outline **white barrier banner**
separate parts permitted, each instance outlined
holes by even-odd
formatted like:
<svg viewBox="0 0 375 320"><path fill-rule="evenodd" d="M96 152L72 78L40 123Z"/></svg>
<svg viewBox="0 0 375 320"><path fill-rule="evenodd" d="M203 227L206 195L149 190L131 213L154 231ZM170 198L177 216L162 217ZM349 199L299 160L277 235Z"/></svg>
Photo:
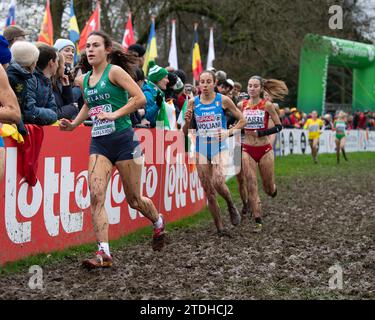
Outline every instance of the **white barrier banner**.
<svg viewBox="0 0 375 320"><path fill-rule="evenodd" d="M275 152L277 156L286 156L292 154L310 154L311 150L308 139L308 130L292 129L284 129L278 135L275 147ZM371 131L367 132L364 130L347 130L347 138L345 148L347 152L358 152L375 151L375 132ZM335 141L335 131L323 131L319 141L319 153L335 153L336 146Z"/></svg>

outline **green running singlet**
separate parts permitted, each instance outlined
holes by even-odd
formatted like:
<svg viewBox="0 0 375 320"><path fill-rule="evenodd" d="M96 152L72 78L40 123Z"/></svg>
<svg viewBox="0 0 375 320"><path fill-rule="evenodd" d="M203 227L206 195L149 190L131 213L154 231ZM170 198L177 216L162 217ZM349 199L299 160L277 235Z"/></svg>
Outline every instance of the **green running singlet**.
<svg viewBox="0 0 375 320"><path fill-rule="evenodd" d="M93 121L92 137L96 137L109 135L113 133L122 131L132 126L130 117L127 115L114 121L103 120L101 121L97 119L97 115L101 112L114 112L128 103L128 92L122 88L118 87L111 83L109 77L109 73L112 65L108 64L97 84L93 87L89 86L89 79L92 74L92 70L85 76L83 84L84 88L84 98L88 105L89 111L89 115Z"/></svg>

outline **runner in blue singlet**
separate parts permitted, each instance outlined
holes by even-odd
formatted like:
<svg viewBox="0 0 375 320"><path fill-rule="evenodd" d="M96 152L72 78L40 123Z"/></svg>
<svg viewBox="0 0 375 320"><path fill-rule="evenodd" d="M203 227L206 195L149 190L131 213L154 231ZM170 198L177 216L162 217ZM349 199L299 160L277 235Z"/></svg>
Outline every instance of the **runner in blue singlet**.
<svg viewBox="0 0 375 320"><path fill-rule="evenodd" d="M216 191L226 200L232 224L236 226L241 223L241 217L233 201L229 190L226 184L224 171L225 159L228 155L226 139L233 134L235 130L239 131L245 126L245 120L230 98L215 93L214 89L215 81L215 74L209 71L204 71L200 76L200 82L201 96L190 100L188 109L185 115L185 124L183 128L184 134L188 135L188 128L197 130L196 149L197 168L199 177L207 197L209 209L213 217L219 236L227 235L228 234L224 229L219 207L216 197ZM229 110L238 121L237 125L226 131L226 122L225 111Z"/></svg>

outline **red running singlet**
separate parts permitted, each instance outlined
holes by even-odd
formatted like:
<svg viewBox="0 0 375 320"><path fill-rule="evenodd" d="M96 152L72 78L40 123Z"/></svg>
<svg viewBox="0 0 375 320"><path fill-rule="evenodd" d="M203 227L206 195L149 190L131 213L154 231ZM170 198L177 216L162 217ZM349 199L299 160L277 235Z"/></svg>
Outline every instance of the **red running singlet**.
<svg viewBox="0 0 375 320"><path fill-rule="evenodd" d="M260 131L268 129L269 113L265 109L266 104L268 100L261 99L257 105L253 106L249 106L249 100L243 101L242 111L244 116L246 120L246 124L244 129L248 131L253 131L257 130Z"/></svg>

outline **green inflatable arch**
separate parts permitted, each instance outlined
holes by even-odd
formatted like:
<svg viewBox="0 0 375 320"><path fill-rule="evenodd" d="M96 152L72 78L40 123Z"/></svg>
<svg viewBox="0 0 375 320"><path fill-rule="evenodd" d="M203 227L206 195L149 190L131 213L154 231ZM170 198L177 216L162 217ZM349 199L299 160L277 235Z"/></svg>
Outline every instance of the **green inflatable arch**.
<svg viewBox="0 0 375 320"><path fill-rule="evenodd" d="M364 111L365 109L375 111L375 47L372 45L344 40L310 34L307 34L304 40L300 60L299 84L298 93L298 108L304 112L309 113L315 109L320 113L325 112L326 87L327 79L328 66L333 65L341 67L345 67L353 69L353 99L352 104L353 110L359 110Z"/></svg>

